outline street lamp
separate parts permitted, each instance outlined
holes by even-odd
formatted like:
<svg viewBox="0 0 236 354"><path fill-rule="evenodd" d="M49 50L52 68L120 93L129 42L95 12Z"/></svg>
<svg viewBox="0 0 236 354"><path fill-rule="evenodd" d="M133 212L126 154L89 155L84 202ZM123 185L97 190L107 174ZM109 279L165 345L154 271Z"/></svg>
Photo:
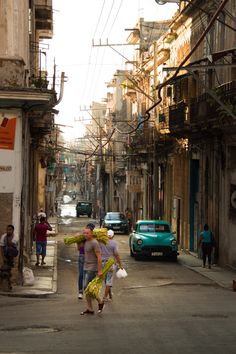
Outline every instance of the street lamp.
<svg viewBox="0 0 236 354"><path fill-rule="evenodd" d="M155 0L155 2L159 5L163 5L167 3L178 3L181 1L179 0Z"/></svg>

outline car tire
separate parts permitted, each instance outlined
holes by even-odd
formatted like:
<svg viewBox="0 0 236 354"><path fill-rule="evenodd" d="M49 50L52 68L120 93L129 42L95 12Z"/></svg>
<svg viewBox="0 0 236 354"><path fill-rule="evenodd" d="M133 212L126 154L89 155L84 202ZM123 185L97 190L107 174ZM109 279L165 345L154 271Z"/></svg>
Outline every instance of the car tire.
<svg viewBox="0 0 236 354"><path fill-rule="evenodd" d="M139 255L134 255L134 259L137 261L140 261L141 260L141 256Z"/></svg>
<svg viewBox="0 0 236 354"><path fill-rule="evenodd" d="M130 256L133 257L134 257L134 254L131 248L130 249Z"/></svg>
<svg viewBox="0 0 236 354"><path fill-rule="evenodd" d="M77 214L77 218L81 217L80 216L80 214Z"/></svg>
<svg viewBox="0 0 236 354"><path fill-rule="evenodd" d="M171 255L170 260L173 262L177 262L178 261L177 256L178 255L175 254Z"/></svg>

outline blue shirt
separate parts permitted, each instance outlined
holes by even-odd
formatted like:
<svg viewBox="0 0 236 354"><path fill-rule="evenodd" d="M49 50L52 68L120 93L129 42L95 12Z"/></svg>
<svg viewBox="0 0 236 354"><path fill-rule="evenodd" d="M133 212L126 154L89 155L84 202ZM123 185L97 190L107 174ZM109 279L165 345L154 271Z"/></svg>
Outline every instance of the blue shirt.
<svg viewBox="0 0 236 354"><path fill-rule="evenodd" d="M212 234L210 230L205 231L205 230L200 234L202 238L202 243L210 243L212 242L212 238L211 234Z"/></svg>

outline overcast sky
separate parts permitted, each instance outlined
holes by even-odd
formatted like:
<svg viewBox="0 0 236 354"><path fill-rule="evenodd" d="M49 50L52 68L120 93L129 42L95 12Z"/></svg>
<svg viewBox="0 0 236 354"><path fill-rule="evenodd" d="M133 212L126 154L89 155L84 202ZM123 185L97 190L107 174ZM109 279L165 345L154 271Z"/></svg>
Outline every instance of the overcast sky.
<svg viewBox="0 0 236 354"><path fill-rule="evenodd" d="M118 69L125 69L125 59L108 47L92 47L92 39L97 45L101 39L102 44L108 40L111 44L118 43L125 43L129 33L125 29L134 27L140 17L142 17L146 20L161 20L171 18L177 9L177 5L173 4L161 5L157 5L155 0L66 0L53 0L54 14L54 36L53 40L49 41L50 46L47 65L50 66L55 56L58 72L64 71L69 80L65 85L65 90L62 103L57 108L60 112L57 118L57 123L75 126L76 129L69 128L65 129L67 138L74 138L81 135L83 130L79 122L75 123L75 119L83 118L87 119L86 114L79 108L89 107L92 101L96 101L100 102L102 98L106 97L107 88L105 83L111 80L114 72ZM126 57L132 59L130 47L113 47Z"/></svg>

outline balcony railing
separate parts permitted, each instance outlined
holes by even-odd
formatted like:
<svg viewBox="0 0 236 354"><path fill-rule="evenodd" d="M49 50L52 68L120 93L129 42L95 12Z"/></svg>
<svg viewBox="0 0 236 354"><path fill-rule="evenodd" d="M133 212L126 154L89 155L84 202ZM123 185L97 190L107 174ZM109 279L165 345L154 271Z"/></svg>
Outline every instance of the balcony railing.
<svg viewBox="0 0 236 354"><path fill-rule="evenodd" d="M52 38L53 22L53 18L52 1L48 1L47 4L43 5L39 3L36 2L35 7L35 20L36 30L40 30L41 32L40 38Z"/></svg>
<svg viewBox="0 0 236 354"><path fill-rule="evenodd" d="M169 109L169 127L170 131L173 131L183 129L185 125L186 122L187 124L188 112L188 105L185 101L181 101L181 102L175 105L170 106Z"/></svg>
<svg viewBox="0 0 236 354"><path fill-rule="evenodd" d="M190 109L190 118L191 124L202 124L208 121L217 121L219 117L219 111L220 105L208 94L206 93L191 100ZM234 101L236 93L236 81L232 81L222 85L217 88L215 92L220 100L227 105L234 105ZM223 108L220 110L223 112ZM225 111L225 117L227 114Z"/></svg>

